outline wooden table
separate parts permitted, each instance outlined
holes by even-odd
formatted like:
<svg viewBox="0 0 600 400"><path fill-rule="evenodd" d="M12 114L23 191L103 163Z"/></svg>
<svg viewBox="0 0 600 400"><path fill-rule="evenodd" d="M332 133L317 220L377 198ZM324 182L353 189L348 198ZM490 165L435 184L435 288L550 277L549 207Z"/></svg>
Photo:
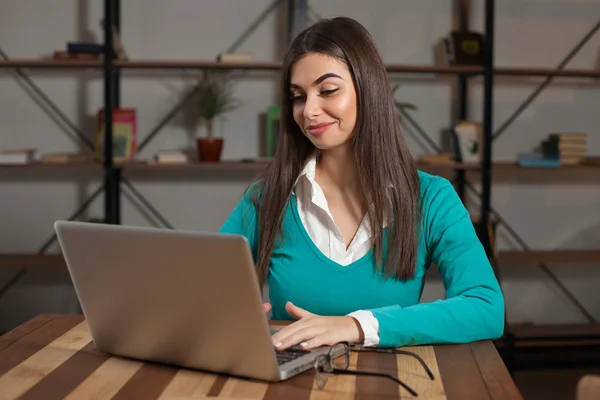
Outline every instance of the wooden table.
<svg viewBox="0 0 600 400"><path fill-rule="evenodd" d="M212 397L234 399L366 399L411 398L400 386L388 379L372 377L330 376L325 388L319 390L314 386L313 371L308 371L285 382L267 383L210 374L114 357L98 352L95 348L83 317L79 315L40 315L0 337L0 399L79 399L83 398L106 399L166 399L177 400ZM426 361L436 378L431 382L412 357L390 354L366 353L352 353L351 367L364 370L390 373L402 379L425 399L449 400L522 399L520 394L492 343L486 341L465 345L423 346L405 348L420 354Z"/></svg>

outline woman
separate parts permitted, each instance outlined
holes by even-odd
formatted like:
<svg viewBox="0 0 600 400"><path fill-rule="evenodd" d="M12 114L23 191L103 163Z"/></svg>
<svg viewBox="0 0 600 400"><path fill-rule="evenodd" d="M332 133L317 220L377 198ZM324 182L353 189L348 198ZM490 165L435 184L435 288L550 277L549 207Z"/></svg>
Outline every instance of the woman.
<svg viewBox="0 0 600 400"><path fill-rule="evenodd" d="M504 303L502 294L484 250L477 237L467 211L448 180L417 170L402 134L386 70L370 35L359 23L348 18L336 18L318 22L295 38L284 59L283 68L281 130L274 159L262 177L252 184L219 232L245 235L250 244L261 284L268 280L271 299L264 309L273 311L272 319L296 319L291 324L273 335L273 343L279 351L299 343L306 349L342 341L380 347L440 343L460 343L500 337L504 327ZM446 299L419 305L426 272L432 263L439 269L446 289Z"/></svg>

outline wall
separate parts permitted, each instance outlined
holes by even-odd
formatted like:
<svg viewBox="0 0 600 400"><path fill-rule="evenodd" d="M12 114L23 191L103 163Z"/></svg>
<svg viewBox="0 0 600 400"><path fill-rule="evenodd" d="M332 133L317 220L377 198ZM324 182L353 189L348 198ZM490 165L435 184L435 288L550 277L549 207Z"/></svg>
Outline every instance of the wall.
<svg viewBox="0 0 600 400"><path fill-rule="evenodd" d="M144 0L122 1L122 36L131 59L211 59L228 48L258 15L270 4L270 0L178 0L172 3ZM600 188L587 185L498 184L493 187L493 205L533 248L550 248L566 246L599 247ZM52 222L67 218L101 183L100 174L84 170L71 177L61 170L53 173L0 169L0 253L36 252L52 234ZM497 3L495 62L500 66L555 67L597 20L600 1L505 0ZM398 2L391 0L310 0L311 7L322 17L347 15L358 19L371 31L387 63L432 64L434 43L451 28L451 1ZM0 47L12 58L36 58L48 55L69 41L103 36L98 25L103 13L102 2L62 0L48 4L33 0L0 0ZM598 84L587 80L561 79L549 86L493 146L496 160L513 160L518 152L528 150L551 131L584 131L590 134L590 153L599 153ZM231 210L253 174L212 174L201 178L165 180L130 177L133 184L176 228L216 231ZM64 124L35 102L36 98L8 71L0 69L0 147L37 147L40 153L76 150L78 145L64 130ZM276 101L277 81L275 72L244 73L235 87L243 105L216 126L226 141L223 157L228 160L259 155L260 114ZM559 322L584 322L573 306L535 266L502 270L510 321ZM29 271L21 282L0 300L0 331L6 330L41 312L76 312L76 299L65 271ZM125 71L122 80L122 105L137 107L140 133L149 132L177 100L193 72L192 71ZM103 104L101 72L27 70L31 78L76 125L91 130L92 117ZM402 85L397 96L419 106L413 116L436 141L447 126L451 112L451 79L396 74L391 78ZM237 50L252 53L255 60L278 61L287 36L285 7L278 7ZM494 126L499 127L544 78L497 79L494 97ZM600 274L593 266L552 266L554 272L598 318L600 303L594 300ZM177 121L172 122L141 153L139 158L150 158L157 150L188 147L191 134ZM153 221L124 188L122 219L125 225L153 225ZM588 68L598 65L600 36L593 37L567 67ZM482 79L474 78L471 84L470 118L480 120L482 106ZM443 285L434 272L422 300L426 301L443 296ZM482 1L473 1L472 27L483 30ZM102 217L102 195L90 206L87 217ZM413 132L406 132L415 155L432 149L421 147ZM0 286L17 272L0 268ZM501 231L500 248L515 247Z"/></svg>

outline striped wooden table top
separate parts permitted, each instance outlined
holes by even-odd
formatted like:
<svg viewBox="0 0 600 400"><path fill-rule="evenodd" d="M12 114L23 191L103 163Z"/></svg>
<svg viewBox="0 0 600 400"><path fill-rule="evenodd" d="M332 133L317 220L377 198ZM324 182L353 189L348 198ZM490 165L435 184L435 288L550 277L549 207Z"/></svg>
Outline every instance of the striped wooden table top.
<svg viewBox="0 0 600 400"><path fill-rule="evenodd" d="M0 399L164 399L179 400L215 397L221 399L274 399L295 400L411 398L410 394L389 379L359 376L330 376L325 388L319 390L315 385L313 371L308 371L285 382L269 383L216 375L111 356L98 352L95 348L83 317L79 315L41 315L0 337ZM370 353L351 353L351 368L388 373L404 381L419 394L418 398L442 400L467 399L522 399L492 343L486 341L468 345L426 346L405 348L420 354L436 377L432 382L414 358L401 355Z"/></svg>

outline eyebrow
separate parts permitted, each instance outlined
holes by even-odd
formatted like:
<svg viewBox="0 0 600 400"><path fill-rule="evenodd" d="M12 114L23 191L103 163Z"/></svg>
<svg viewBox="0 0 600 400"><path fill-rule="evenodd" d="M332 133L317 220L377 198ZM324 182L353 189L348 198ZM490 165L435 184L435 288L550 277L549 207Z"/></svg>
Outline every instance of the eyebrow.
<svg viewBox="0 0 600 400"><path fill-rule="evenodd" d="M343 79L338 75L334 73L327 73L322 75L314 81L313 86L322 82L326 79L332 77ZM290 87L295 88L300 88L300 86L296 84L292 83L291 82Z"/></svg>

